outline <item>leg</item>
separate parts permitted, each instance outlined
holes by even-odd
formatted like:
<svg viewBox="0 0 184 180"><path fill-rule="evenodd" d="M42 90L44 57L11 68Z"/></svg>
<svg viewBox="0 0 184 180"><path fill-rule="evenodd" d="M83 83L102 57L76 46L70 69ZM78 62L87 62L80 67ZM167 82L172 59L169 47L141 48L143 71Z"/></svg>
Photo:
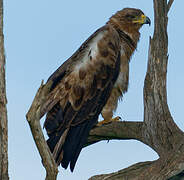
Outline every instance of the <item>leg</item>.
<svg viewBox="0 0 184 180"><path fill-rule="evenodd" d="M104 118L104 120L102 120L102 121L98 122L97 126L101 126L101 125L107 124L113 122L113 121L120 121L121 120L121 117L118 116L114 118L112 118L112 116L110 116L108 114L102 113L102 116ZM107 116L106 116L107 115Z"/></svg>
<svg viewBox="0 0 184 180"><path fill-rule="evenodd" d="M110 123L114 121L118 121L122 119L118 116L114 118L112 118L113 116L113 111L116 109L117 105L117 101L118 101L116 97L115 99L114 93L111 93L111 95L103 109L101 113L103 118L104 118L104 120L98 123L97 126L101 126L101 125Z"/></svg>

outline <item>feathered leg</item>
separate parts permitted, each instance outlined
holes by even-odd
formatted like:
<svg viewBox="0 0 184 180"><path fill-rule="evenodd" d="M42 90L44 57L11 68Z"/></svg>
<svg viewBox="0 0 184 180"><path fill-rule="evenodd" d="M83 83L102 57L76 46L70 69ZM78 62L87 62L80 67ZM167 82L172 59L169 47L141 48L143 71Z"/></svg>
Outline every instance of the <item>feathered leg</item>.
<svg viewBox="0 0 184 180"><path fill-rule="evenodd" d="M99 122L97 125L97 126L101 126L101 125L110 123L114 121L118 121L121 120L121 117L117 116L118 117L113 118L113 112L116 110L119 96L117 94L117 90L115 89L113 89L111 93L111 95L106 104L103 108L102 112L101 113L101 114L104 119L104 120Z"/></svg>

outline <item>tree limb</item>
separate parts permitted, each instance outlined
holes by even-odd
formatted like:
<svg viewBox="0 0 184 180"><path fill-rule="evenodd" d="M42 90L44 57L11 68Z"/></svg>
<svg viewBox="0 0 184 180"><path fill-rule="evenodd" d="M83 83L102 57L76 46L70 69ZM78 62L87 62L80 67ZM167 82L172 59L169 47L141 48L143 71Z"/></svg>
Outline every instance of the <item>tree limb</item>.
<svg viewBox="0 0 184 180"><path fill-rule="evenodd" d="M108 174L104 174L91 177L89 180L149 180L181 180L181 177L184 177L183 175L184 161L184 154L183 152L181 153L176 153L174 156L173 153L170 153L167 158L159 158L158 160L145 162L138 163L131 166L122 170ZM177 177L179 177L179 179L173 179Z"/></svg>
<svg viewBox="0 0 184 180"><path fill-rule="evenodd" d="M167 13L168 13L174 1L175 0L169 0L167 7Z"/></svg>
<svg viewBox="0 0 184 180"><path fill-rule="evenodd" d="M4 44L3 25L3 0L0 0L0 179L4 180L8 180L9 179L8 172L8 127L7 110L6 106L7 102L6 95L6 91L5 72L5 61Z"/></svg>
<svg viewBox="0 0 184 180"><path fill-rule="evenodd" d="M124 169L110 174L106 174L98 175L92 177L88 180L141 180L137 178L141 178L136 176L141 173L154 162L150 161L146 161L148 162L141 162L133 165L129 167Z"/></svg>
<svg viewBox="0 0 184 180"><path fill-rule="evenodd" d="M54 159L53 160L53 156L50 151L44 137L40 123L40 110L45 101L46 98L44 97L48 94L48 90L50 86L48 84L44 85L43 86L43 81L40 87L37 92L33 102L26 116L28 122L33 136L35 142L39 152L42 159L42 163L46 170L46 180L56 180L58 172L58 169Z"/></svg>
<svg viewBox="0 0 184 180"><path fill-rule="evenodd" d="M141 135L142 129L142 122L129 122L123 121L121 122L115 122L105 125L98 127L93 128L90 132L87 143L84 145L87 146L96 143L102 140L125 139L123 140L134 139L141 141L142 141L142 133Z"/></svg>
<svg viewBox="0 0 184 180"><path fill-rule="evenodd" d="M151 147L161 156L165 156L166 152L170 151L174 151L180 146L182 141L180 139L184 140L183 132L178 128L173 119L170 112L167 102L167 91L166 87L167 81L167 75L168 53L168 44L167 23L168 19L167 14L167 0L154 0L154 7L155 25L154 34L152 39L150 39L150 44L148 62L148 66L144 86L144 128L145 130L144 135L144 139L147 140L147 144Z"/></svg>

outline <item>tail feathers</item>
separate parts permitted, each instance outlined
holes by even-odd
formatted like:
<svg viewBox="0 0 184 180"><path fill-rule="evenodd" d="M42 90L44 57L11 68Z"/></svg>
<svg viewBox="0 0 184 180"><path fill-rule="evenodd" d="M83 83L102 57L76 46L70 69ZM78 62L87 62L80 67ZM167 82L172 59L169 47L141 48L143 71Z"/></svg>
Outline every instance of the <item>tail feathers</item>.
<svg viewBox="0 0 184 180"><path fill-rule="evenodd" d="M53 135L51 136L50 137L47 141L47 145L48 145L51 152L53 153L55 147L60 138L60 136Z"/></svg>
<svg viewBox="0 0 184 180"><path fill-rule="evenodd" d="M62 149L61 147L60 152L56 153L59 155L56 158L56 162L59 162L59 165L61 162L62 167L66 169L70 163L70 168L72 172L73 172L76 162L83 147L87 139L89 132L96 122L97 118L95 118L86 121L80 124L75 126L71 126L64 143ZM53 134L50 137L47 141L49 147L52 153L63 132L61 133L58 134L60 135ZM60 163L59 160L60 155L63 151L63 157L61 161Z"/></svg>
<svg viewBox="0 0 184 180"><path fill-rule="evenodd" d="M59 103L57 103L47 114L45 122L44 121L44 126L46 130L49 137L53 136L54 133L55 135L56 130L62 125L60 124L64 124L63 113L62 109L61 108Z"/></svg>
<svg viewBox="0 0 184 180"><path fill-rule="evenodd" d="M96 122L96 120L94 121L95 120L91 120L89 121L85 124L83 128L83 133L82 131L81 136L79 142L79 143L73 155L72 159L70 163L70 167L71 171L73 171L77 160L82 149L87 140L89 133L90 130L92 129Z"/></svg>

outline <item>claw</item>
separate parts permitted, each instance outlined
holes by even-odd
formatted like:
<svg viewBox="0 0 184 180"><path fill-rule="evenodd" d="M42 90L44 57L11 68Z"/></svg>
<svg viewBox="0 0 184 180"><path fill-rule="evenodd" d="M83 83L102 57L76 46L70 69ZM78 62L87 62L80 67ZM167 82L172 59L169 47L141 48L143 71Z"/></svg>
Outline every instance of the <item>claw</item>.
<svg viewBox="0 0 184 180"><path fill-rule="evenodd" d="M114 121L118 121L122 120L122 118L118 116L110 120L113 122Z"/></svg>

